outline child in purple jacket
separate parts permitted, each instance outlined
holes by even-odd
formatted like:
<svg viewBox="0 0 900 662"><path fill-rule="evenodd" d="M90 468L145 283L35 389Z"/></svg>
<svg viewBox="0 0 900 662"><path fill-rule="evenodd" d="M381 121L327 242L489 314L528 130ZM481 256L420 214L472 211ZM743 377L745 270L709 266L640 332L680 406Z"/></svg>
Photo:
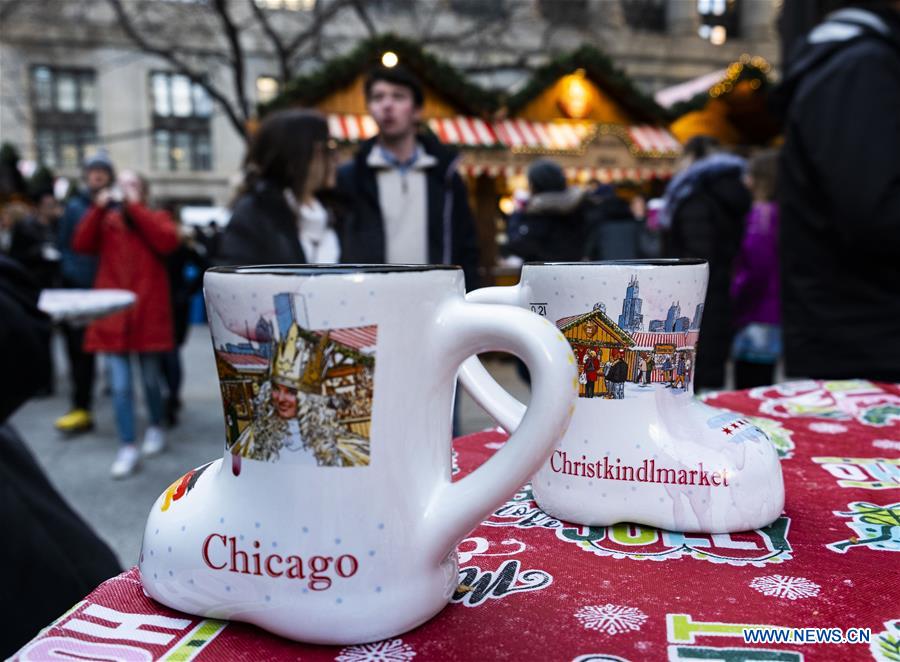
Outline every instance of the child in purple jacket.
<svg viewBox="0 0 900 662"><path fill-rule="evenodd" d="M740 250L735 260L731 291L736 329L731 355L735 362L735 382L738 389L773 384L776 364L782 352L780 318L778 249L777 245L779 212L775 197L775 190L777 155L775 151L765 151L750 160L748 170L748 186L753 194L754 202L746 221L745 230Z"/></svg>

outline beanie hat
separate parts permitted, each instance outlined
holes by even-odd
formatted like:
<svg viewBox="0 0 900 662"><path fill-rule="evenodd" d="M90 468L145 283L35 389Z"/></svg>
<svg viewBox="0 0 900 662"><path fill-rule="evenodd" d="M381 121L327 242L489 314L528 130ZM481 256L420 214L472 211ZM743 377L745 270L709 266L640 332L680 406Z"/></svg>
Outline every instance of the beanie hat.
<svg viewBox="0 0 900 662"><path fill-rule="evenodd" d="M103 169L107 171L111 177L115 178L115 172L113 163L110 158L108 153L105 148L100 148L92 155L84 160L83 165L83 169L85 172L93 169Z"/></svg>
<svg viewBox="0 0 900 662"><path fill-rule="evenodd" d="M534 194L549 192L561 192L566 190L567 184L565 175L561 167L554 161L547 159L538 159L529 166L527 176L530 188Z"/></svg>

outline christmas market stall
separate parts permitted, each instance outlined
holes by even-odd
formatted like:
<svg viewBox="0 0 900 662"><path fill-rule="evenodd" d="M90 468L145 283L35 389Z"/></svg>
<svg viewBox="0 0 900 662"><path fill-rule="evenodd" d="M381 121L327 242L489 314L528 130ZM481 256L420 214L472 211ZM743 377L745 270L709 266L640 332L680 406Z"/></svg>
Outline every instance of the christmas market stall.
<svg viewBox="0 0 900 662"><path fill-rule="evenodd" d="M450 65L423 50L420 45L390 34L365 41L348 54L333 60L313 74L293 80L275 100L260 109L262 113L288 106L314 107L326 115L332 136L339 142L342 160L350 157L357 144L378 134L374 120L367 114L364 87L365 75L375 66L403 66L423 81L424 101L422 112L423 128L460 152L459 172L465 177L478 230L481 265L487 280L492 280L505 230L505 218L513 209L512 193L527 188L525 173L532 160L544 156L559 161L572 183L628 184L646 195L658 194L671 174L681 146L663 126L664 113L653 100L643 94L597 50L586 46L545 64L519 92L504 101L503 95L474 85Z"/></svg>
<svg viewBox="0 0 900 662"><path fill-rule="evenodd" d="M635 344L631 337L608 316L604 304L597 304L594 309L583 314L562 318L556 322L557 326L573 348L579 373L579 397L606 397L609 393L606 383L604 368L624 354L627 362L628 351Z"/></svg>

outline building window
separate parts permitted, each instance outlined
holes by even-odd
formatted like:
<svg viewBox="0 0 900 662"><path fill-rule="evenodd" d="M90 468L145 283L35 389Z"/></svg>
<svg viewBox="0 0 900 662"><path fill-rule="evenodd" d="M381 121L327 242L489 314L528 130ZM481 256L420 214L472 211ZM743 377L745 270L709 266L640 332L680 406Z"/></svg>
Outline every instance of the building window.
<svg viewBox="0 0 900 662"><path fill-rule="evenodd" d="M295 11L311 11L315 8L316 0L255 0L256 5L263 9L272 10Z"/></svg>
<svg viewBox="0 0 900 662"><path fill-rule="evenodd" d="M150 89L152 97L153 119L152 149L153 167L157 170L181 172L212 170L212 154L210 136L210 119L213 109L211 100L202 86L193 82L186 76L164 72L156 72L151 75Z"/></svg>
<svg viewBox="0 0 900 662"><path fill-rule="evenodd" d="M41 65L31 68L31 93L34 124L35 147L38 161L50 168L76 169L96 145L96 118L95 75L92 70L53 67Z"/></svg>
<svg viewBox="0 0 900 662"><path fill-rule="evenodd" d="M542 17L551 24L570 25L576 25L583 26L589 23L590 19L590 14L587 0L537 0L537 8Z"/></svg>
<svg viewBox="0 0 900 662"><path fill-rule="evenodd" d="M261 76L256 79L257 100L259 104L264 104L268 103L278 96L280 90L280 86L278 80L271 76Z"/></svg>
<svg viewBox="0 0 900 662"><path fill-rule="evenodd" d="M739 0L697 0L697 11L700 21L700 26L698 32L701 38L708 40L715 45L723 45L728 38L738 37L740 25L739 20Z"/></svg>
<svg viewBox="0 0 900 662"><path fill-rule="evenodd" d="M666 31L666 0L621 0L624 17L627 25L634 30L662 33Z"/></svg>

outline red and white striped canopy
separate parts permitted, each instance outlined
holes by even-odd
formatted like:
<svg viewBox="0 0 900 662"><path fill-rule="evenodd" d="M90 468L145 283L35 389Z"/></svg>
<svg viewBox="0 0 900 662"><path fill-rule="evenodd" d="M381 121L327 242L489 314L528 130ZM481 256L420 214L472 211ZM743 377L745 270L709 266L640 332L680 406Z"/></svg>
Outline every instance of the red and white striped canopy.
<svg viewBox="0 0 900 662"><path fill-rule="evenodd" d="M652 349L659 344L669 344L674 345L676 349L692 349L696 346L699 336L699 331L694 330L686 332L635 332L630 334L635 342L638 349Z"/></svg>
<svg viewBox="0 0 900 662"><path fill-rule="evenodd" d="M377 325L370 325L368 326L342 328L330 330L330 339L334 341L361 352L368 353L372 352L375 348L377 340ZM320 330L315 333L323 334L326 330Z"/></svg>
<svg viewBox="0 0 900 662"><path fill-rule="evenodd" d="M658 127L650 126L633 126L628 129L629 135L638 151L648 153L669 154L676 155L681 152L681 144L666 130Z"/></svg>
<svg viewBox="0 0 900 662"><path fill-rule="evenodd" d="M518 152L537 150L553 152L570 152L580 150L592 132L588 124L576 123L535 122L522 119L508 119L490 122L474 117L456 116L448 118L433 118L428 121L429 128L446 144L472 148L490 148L501 147ZM651 126L634 126L629 128L622 137L640 154L674 156L681 152L681 146L665 129ZM328 120L331 136L339 141L354 142L367 139L377 134L377 126L369 115L329 114Z"/></svg>

